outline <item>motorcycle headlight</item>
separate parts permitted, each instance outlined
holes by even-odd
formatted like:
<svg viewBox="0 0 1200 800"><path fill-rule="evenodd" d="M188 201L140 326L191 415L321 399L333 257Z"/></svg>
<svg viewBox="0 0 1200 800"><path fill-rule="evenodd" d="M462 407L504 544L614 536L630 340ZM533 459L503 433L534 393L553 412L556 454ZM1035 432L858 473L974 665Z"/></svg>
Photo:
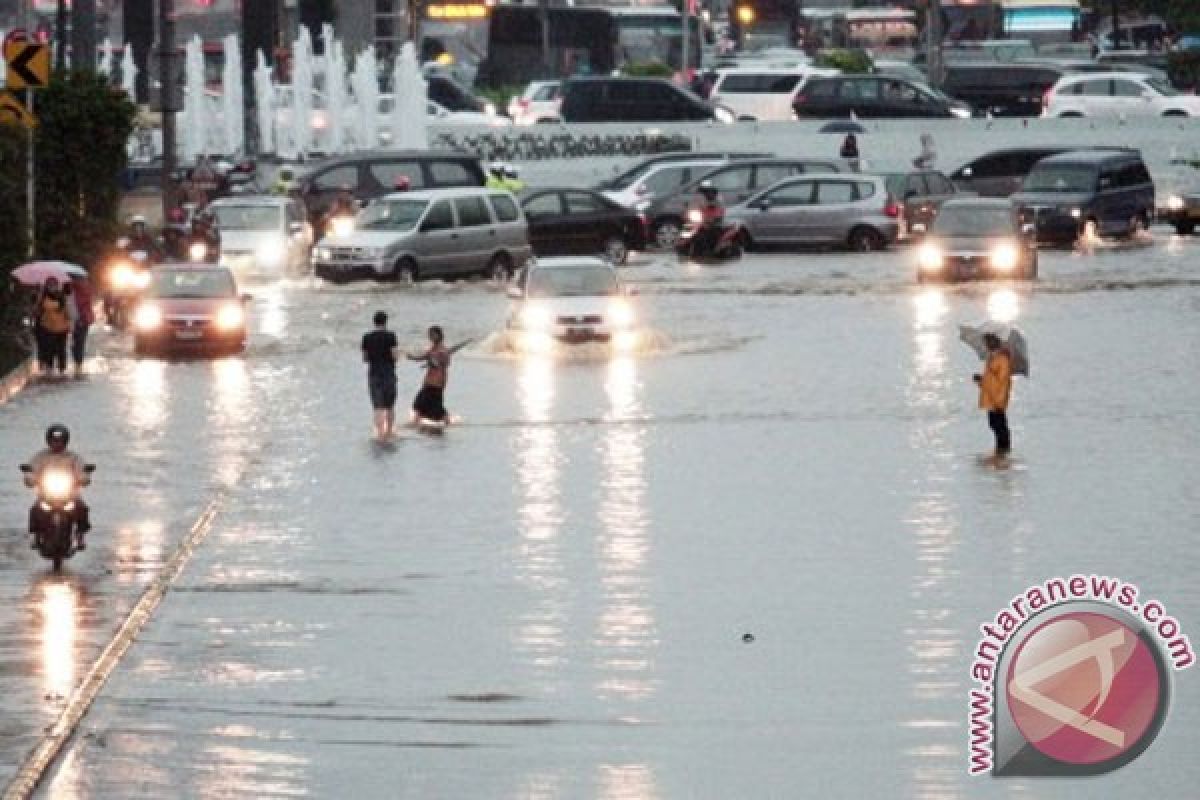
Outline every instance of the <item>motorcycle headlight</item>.
<svg viewBox="0 0 1200 800"><path fill-rule="evenodd" d="M936 244L928 243L921 247L918 253L918 262L920 269L930 272L940 270L944 265L944 256L940 248Z"/></svg>
<svg viewBox="0 0 1200 800"><path fill-rule="evenodd" d="M113 266L109 278L112 288L117 289L124 289L131 288L133 283L135 273L131 265L127 262L120 262Z"/></svg>
<svg viewBox="0 0 1200 800"><path fill-rule="evenodd" d="M138 307L134 315L134 324L137 329L145 332L149 332L155 330L160 327L163 321L163 315L161 310L158 306L150 304L146 304Z"/></svg>
<svg viewBox="0 0 1200 800"><path fill-rule="evenodd" d="M997 269L1003 271L1010 271L1016 267L1018 260L1018 253L1016 247L1008 243L998 245L993 249L990 255L990 261L992 266Z"/></svg>
<svg viewBox="0 0 1200 800"><path fill-rule="evenodd" d="M207 246L203 243L197 242L191 244L189 247L189 259L196 262L202 261L207 257Z"/></svg>
<svg viewBox="0 0 1200 800"><path fill-rule="evenodd" d="M238 305L230 303L222 306L218 311L215 319L216 325L220 330L226 331L230 331L238 329L244 326L245 320L245 311Z"/></svg>
<svg viewBox="0 0 1200 800"><path fill-rule="evenodd" d="M260 264L270 267L278 266L282 262L284 254L284 247L282 243L278 241L270 241L259 246L256 251L256 259Z"/></svg>
<svg viewBox="0 0 1200 800"><path fill-rule="evenodd" d="M1185 205L1184 200L1180 195L1171 195L1167 201L1167 208L1172 211L1179 211L1183 209Z"/></svg>
<svg viewBox="0 0 1200 800"><path fill-rule="evenodd" d="M616 299L609 304L608 311L608 320L611 326L615 327L624 328L632 326L636 320L636 315L632 306L628 301L621 299Z"/></svg>
<svg viewBox="0 0 1200 800"><path fill-rule="evenodd" d="M338 216L333 219L331 223L331 231L334 236L346 236L353 232L355 228L355 222L353 217L349 216Z"/></svg>
<svg viewBox="0 0 1200 800"><path fill-rule="evenodd" d="M687 212L687 217L688 221L694 224L700 224L703 222L704 216L702 211L698 209L692 209Z"/></svg>
<svg viewBox="0 0 1200 800"><path fill-rule="evenodd" d="M44 496L56 500L61 500L67 498L72 494L74 487L74 479L70 474L62 470L46 470L41 479L41 490Z"/></svg>
<svg viewBox="0 0 1200 800"><path fill-rule="evenodd" d="M131 288L138 290L144 290L149 286L151 279L150 273L145 270L132 271L131 280Z"/></svg>
<svg viewBox="0 0 1200 800"><path fill-rule="evenodd" d="M548 328L552 325L553 319L552 315L549 309L540 305L533 304L525 306L520 313L520 320L521 326L527 330L534 331L539 331Z"/></svg>

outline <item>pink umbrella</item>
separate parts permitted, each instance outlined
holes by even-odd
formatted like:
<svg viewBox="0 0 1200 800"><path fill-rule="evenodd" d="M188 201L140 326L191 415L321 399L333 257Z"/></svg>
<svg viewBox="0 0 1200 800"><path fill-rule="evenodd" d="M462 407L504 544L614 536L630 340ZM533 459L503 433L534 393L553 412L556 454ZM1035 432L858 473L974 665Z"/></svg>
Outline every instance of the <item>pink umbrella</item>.
<svg viewBox="0 0 1200 800"><path fill-rule="evenodd" d="M59 261L39 261L28 263L11 271L12 277L22 284L29 286L41 286L47 278L54 277L60 284L65 283L78 279L88 279L88 272L81 266L67 262Z"/></svg>

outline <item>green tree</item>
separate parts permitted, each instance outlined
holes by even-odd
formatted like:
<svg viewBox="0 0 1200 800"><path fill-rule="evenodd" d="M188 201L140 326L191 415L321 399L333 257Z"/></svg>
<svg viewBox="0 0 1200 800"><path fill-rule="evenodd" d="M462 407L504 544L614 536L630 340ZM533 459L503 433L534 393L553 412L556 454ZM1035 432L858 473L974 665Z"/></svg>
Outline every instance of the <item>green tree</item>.
<svg viewBox="0 0 1200 800"><path fill-rule="evenodd" d="M36 252L41 257L60 259L90 266L100 257L117 234L120 191L119 177L127 164L127 143L132 132L136 108L122 92L109 86L105 78L87 70L55 74L48 88L39 93L35 108L40 122L36 132L36 155L37 211Z"/></svg>
<svg viewBox="0 0 1200 800"><path fill-rule="evenodd" d="M10 124L2 124L0 128L0 186L6 187L6 191L0 192L0 279L6 286L9 270L25 261L28 248L28 237L25 193L26 181L27 135L24 128Z"/></svg>

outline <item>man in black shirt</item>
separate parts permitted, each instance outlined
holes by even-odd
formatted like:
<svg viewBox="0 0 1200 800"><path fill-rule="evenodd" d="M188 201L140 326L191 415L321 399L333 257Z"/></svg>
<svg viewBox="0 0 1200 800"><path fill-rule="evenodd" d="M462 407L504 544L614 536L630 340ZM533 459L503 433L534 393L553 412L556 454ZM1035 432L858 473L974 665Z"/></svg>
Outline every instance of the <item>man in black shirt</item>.
<svg viewBox="0 0 1200 800"><path fill-rule="evenodd" d="M361 347L364 361L368 366L368 385L371 402L374 410L374 426L376 435L381 439L391 438L394 427L394 407L397 395L397 381L395 368L398 350L398 341L394 333L386 328L388 316L384 311L377 311L373 317L374 329L363 336Z"/></svg>

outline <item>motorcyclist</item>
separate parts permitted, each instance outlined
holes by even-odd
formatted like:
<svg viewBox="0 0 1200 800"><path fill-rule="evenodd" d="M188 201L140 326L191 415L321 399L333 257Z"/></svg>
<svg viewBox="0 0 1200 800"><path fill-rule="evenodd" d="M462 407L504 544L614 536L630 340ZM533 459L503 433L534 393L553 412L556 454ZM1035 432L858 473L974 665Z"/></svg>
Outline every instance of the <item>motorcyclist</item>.
<svg viewBox="0 0 1200 800"><path fill-rule="evenodd" d="M505 167L503 163L499 162L493 162L487 165L488 174L485 187L499 189L505 188Z"/></svg>
<svg viewBox="0 0 1200 800"><path fill-rule="evenodd" d="M519 172L518 168L511 164L506 164L503 169L503 180L505 185L502 187L513 193L519 192L525 188L525 183L519 177Z"/></svg>
<svg viewBox="0 0 1200 800"><path fill-rule="evenodd" d="M719 190L709 181L705 180L698 186L699 203L697 208L699 215L693 236L690 250L705 253L715 249L724 230L725 209L719 199Z"/></svg>
<svg viewBox="0 0 1200 800"><path fill-rule="evenodd" d="M163 261L164 253L157 239L150 233L144 215L135 215L131 221L130 232L123 243L119 243L119 247L126 252L144 251L147 256L147 262L151 264Z"/></svg>
<svg viewBox="0 0 1200 800"><path fill-rule="evenodd" d="M67 427L61 424L52 424L45 432L46 449L40 451L28 462L32 470L25 474L24 481L27 487L36 488L45 472L51 469L58 469L68 472L74 480L74 515L77 550L85 550L84 536L91 529L90 510L81 497L82 487L90 484L90 476L85 469L85 463L79 456L68 449L70 433ZM31 535L39 530L39 516L42 512L37 502L30 508L29 529ZM37 547L36 538L31 546Z"/></svg>
<svg viewBox="0 0 1200 800"><path fill-rule="evenodd" d="M216 263L218 259L220 250L220 235L208 212L197 212L192 218L190 230L187 241L188 255L190 260L192 248L198 245L203 245L203 255L199 260L211 263Z"/></svg>

